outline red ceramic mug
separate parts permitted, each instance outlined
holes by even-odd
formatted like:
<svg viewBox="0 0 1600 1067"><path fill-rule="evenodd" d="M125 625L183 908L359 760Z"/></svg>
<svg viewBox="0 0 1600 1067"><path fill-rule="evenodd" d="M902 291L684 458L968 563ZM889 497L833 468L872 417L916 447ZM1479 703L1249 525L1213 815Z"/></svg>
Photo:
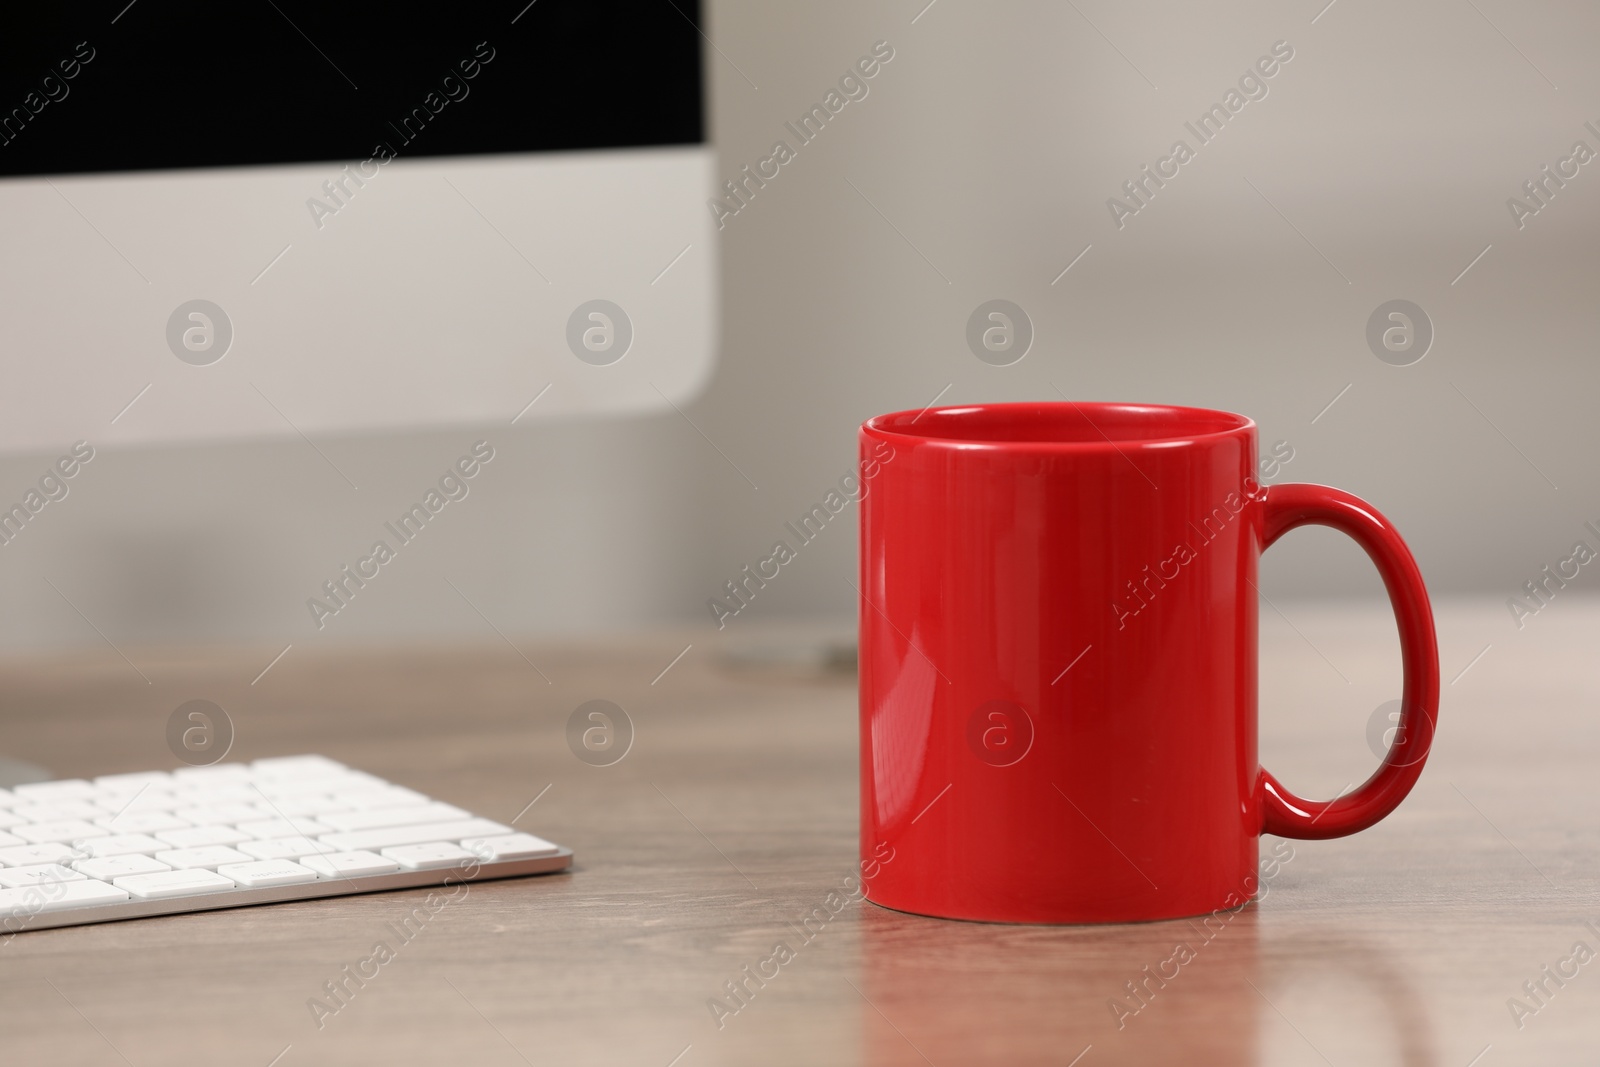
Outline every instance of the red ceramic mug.
<svg viewBox="0 0 1600 1067"><path fill-rule="evenodd" d="M1009 403L935 408L879 416L862 425L859 437L864 477L860 534L861 850L875 868L866 897L889 908L948 918L1025 922L1120 922L1192 916L1243 905L1255 896L1259 834L1325 839L1362 831L1392 811L1417 781L1431 743L1439 694L1436 637L1420 570L1394 528L1370 505L1335 488L1258 481L1256 426L1245 416L1195 408L1101 403ZM1332 801L1301 800L1260 767L1257 756L1257 564L1260 553L1288 530L1307 524L1328 525L1351 536L1377 564L1397 618L1404 668L1400 729L1381 766L1362 786Z"/></svg>

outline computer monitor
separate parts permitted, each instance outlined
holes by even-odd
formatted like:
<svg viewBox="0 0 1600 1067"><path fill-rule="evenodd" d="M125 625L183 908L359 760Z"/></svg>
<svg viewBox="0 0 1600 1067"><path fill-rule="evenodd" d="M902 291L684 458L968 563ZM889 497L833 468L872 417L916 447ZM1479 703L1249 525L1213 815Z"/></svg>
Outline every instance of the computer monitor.
<svg viewBox="0 0 1600 1067"><path fill-rule="evenodd" d="M0 451L52 451L81 438L96 447L380 431L647 412L685 403L707 380L716 351L714 161L705 133L699 4L692 0L514 0L494 4L366 5L283 0L231 5L184 0L116 0L9 11L0 43L0 275L8 312L0 318Z"/></svg>

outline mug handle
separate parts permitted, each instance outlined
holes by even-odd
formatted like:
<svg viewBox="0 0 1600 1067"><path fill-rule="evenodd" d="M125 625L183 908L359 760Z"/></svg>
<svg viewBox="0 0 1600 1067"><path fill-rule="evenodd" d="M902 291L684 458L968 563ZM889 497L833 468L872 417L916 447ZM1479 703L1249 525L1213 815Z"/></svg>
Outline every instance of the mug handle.
<svg viewBox="0 0 1600 1067"><path fill-rule="evenodd" d="M1265 767L1259 770L1262 807L1262 832L1295 839L1325 839L1353 834L1371 826L1393 811L1414 786L1432 746L1439 696L1438 650L1432 613L1422 576L1409 549L1391 523L1367 502L1335 488L1315 484L1291 483L1266 487L1263 550L1288 531L1307 524L1327 525L1350 536L1364 549L1380 573L1396 617L1402 650L1403 686L1399 727L1384 760L1371 777L1353 792L1330 801L1307 801L1288 791Z"/></svg>

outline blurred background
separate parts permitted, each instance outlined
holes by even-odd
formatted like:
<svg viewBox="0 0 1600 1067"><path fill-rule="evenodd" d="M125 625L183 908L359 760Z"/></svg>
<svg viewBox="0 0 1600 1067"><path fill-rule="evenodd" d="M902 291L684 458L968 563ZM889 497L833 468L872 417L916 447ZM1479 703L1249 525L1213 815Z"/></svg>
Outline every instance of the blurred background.
<svg viewBox="0 0 1600 1067"><path fill-rule="evenodd" d="M1600 69L1593 60L1600 10L1585 3L1437 0L1397 7L1356 0L1190 4L939 0L782 3L712 0L704 10L709 123L723 179L760 160L879 41L893 52L869 86L720 230L720 358L702 393L662 415L319 439L316 446L361 489L355 490L303 440L101 450L46 518L0 551L0 643L16 650L129 644L339 642L639 631L659 624L712 625L706 602L854 466L856 424L875 413L942 402L1025 399L1156 401L1229 408L1257 419L1265 452L1281 440L1294 454L1276 480L1328 482L1370 499L1402 529L1434 593L1512 597L1600 521L1596 272L1600 163L1582 166L1539 205L1522 188L1584 143L1600 151ZM440 523L322 631L305 602L480 436L497 450L456 517ZM735 619L851 625L854 511L831 525ZM1282 607L1301 597L1379 599L1382 587L1359 550L1336 533L1300 531L1265 557L1263 591ZM1025 357L1004 367L979 358L967 342L968 318L996 298L1018 306L1034 333ZM1433 335L1422 356L1369 344L1369 318L1394 299L1417 305ZM1292 53L1206 144L1187 130L1275 48ZM1122 189L1183 139L1195 155L1141 206ZM0 458L0 500L21 499L55 453ZM1540 208L1518 220L1509 198ZM1116 220L1109 198L1139 209Z"/></svg>

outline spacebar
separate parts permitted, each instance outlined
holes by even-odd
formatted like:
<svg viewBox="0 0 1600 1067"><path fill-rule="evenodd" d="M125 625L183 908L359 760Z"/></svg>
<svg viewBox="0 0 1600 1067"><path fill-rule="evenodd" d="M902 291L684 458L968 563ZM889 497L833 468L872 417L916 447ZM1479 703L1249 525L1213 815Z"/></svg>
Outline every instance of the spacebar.
<svg viewBox="0 0 1600 1067"><path fill-rule="evenodd" d="M394 846L448 841L455 842L469 837L501 835L512 832L509 827L484 819L471 819L360 831L336 832L321 835L318 840L322 843L342 851L371 850Z"/></svg>

